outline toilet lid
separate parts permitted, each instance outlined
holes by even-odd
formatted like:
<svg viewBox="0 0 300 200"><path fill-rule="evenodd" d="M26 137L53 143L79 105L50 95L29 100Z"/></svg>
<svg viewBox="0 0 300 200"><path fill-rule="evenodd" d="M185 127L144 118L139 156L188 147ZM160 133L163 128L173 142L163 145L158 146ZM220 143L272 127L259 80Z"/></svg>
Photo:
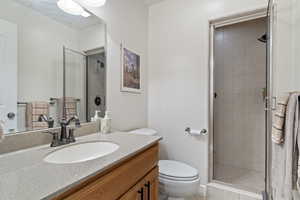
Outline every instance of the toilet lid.
<svg viewBox="0 0 300 200"><path fill-rule="evenodd" d="M148 136L156 135L157 133L157 131L153 129L147 128L140 128L142 129L137 129L129 132L133 134L144 135L150 135Z"/></svg>
<svg viewBox="0 0 300 200"><path fill-rule="evenodd" d="M194 168L184 163L176 161L168 160L160 160L158 166L159 164L159 172L162 177L170 177L182 179L192 179L198 177L198 171Z"/></svg>

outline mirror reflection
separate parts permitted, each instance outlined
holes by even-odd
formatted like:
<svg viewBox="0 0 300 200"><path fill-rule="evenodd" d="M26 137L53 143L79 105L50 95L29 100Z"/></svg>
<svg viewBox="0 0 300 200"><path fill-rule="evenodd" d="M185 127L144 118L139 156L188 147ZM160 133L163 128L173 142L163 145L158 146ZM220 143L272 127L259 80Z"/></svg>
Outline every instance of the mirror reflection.
<svg viewBox="0 0 300 200"><path fill-rule="evenodd" d="M105 73L106 69L105 52L105 25L101 19L86 11L81 15L71 15L59 8L56 0L45 1L29 0L3 0L0 9L0 105L0 120L4 127L5 134L11 133L57 127L64 117L69 118L75 115L83 122L90 121L96 110L105 110Z"/></svg>

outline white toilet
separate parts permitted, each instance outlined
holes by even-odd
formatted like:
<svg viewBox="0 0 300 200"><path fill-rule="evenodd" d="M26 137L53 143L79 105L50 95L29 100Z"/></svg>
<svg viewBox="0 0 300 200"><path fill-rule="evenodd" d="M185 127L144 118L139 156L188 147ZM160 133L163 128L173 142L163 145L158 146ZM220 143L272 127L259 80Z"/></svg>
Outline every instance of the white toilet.
<svg viewBox="0 0 300 200"><path fill-rule="evenodd" d="M184 163L178 161L168 160L160 160L158 166L159 164L159 184L160 196L161 194L160 200L166 200L164 199L173 200L182 200L186 197L192 196L198 193L199 186L200 182L199 175L198 171L194 168ZM157 131L152 129L144 128L143 129L139 129L129 132L133 134L150 135L157 135Z"/></svg>

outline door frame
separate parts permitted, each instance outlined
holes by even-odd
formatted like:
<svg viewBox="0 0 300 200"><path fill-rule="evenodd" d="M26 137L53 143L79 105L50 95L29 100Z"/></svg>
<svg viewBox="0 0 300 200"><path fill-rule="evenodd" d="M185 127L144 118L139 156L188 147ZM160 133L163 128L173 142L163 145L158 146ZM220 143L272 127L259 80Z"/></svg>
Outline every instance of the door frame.
<svg viewBox="0 0 300 200"><path fill-rule="evenodd" d="M229 186L236 187L227 183L222 182L214 180L213 175L214 166L213 157L213 153L214 149L213 145L214 133L213 127L214 97L214 43L215 29L219 27L240 23L256 19L261 18L267 17L267 7L261 7L256 9L240 12L234 14L228 15L222 17L209 20L209 92L208 96L209 108L208 116L209 122L209 132L208 159L208 179L209 183L218 183ZM265 172L265 192L270 191L270 186L271 154L270 135L271 127L270 129L272 119L271 118L271 103L267 103L266 108L266 144ZM272 92L273 90L272 85L273 81L272 52L272 25L273 23L271 19L270 36L270 40L268 56L267 61L268 63L266 67L267 69L267 75L266 79L267 83L267 99L270 100L272 99ZM242 187L237 189L243 189Z"/></svg>

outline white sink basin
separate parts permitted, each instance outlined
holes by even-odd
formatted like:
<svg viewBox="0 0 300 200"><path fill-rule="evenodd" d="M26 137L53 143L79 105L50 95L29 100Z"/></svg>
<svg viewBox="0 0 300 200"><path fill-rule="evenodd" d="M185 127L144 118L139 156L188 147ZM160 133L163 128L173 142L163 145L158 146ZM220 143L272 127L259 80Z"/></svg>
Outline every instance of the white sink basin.
<svg viewBox="0 0 300 200"><path fill-rule="evenodd" d="M57 164L66 164L83 162L96 159L110 154L116 151L119 147L120 146L114 143L101 141L95 141L97 142L93 142L81 143L66 147L53 152L46 156L44 159L45 162Z"/></svg>

